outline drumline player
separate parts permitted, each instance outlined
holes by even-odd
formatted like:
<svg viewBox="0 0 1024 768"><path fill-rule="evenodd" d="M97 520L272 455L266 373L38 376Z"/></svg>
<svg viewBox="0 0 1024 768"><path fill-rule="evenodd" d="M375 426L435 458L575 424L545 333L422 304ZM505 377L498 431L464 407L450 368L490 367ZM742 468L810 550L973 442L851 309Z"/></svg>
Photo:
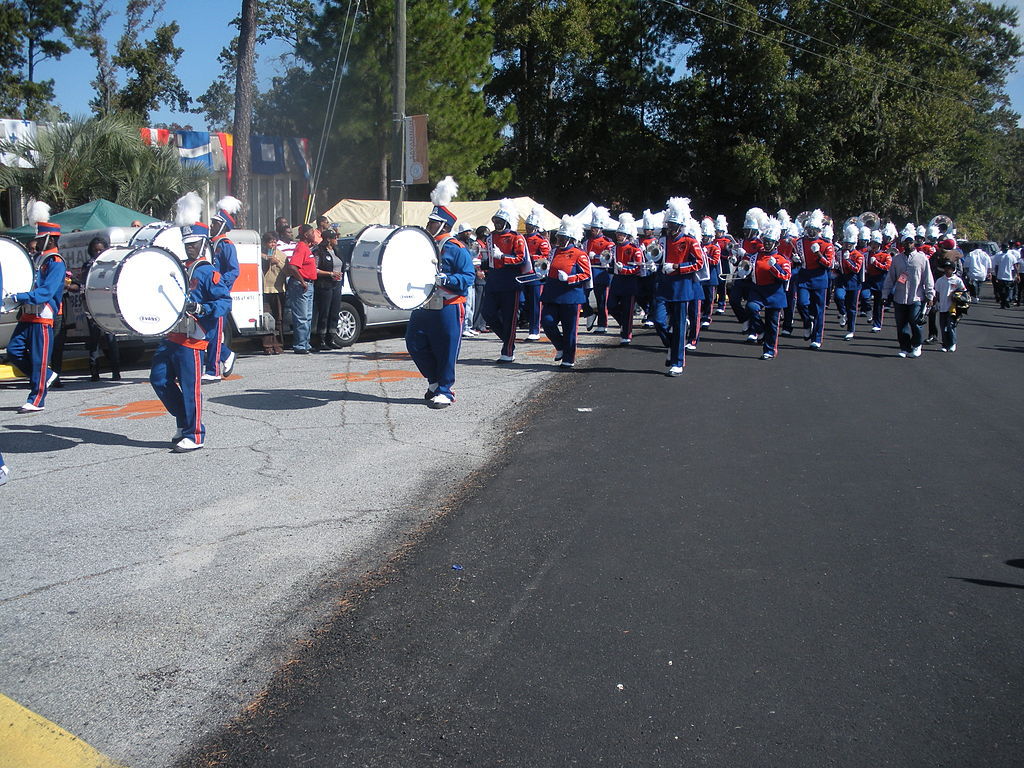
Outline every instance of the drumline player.
<svg viewBox="0 0 1024 768"><path fill-rule="evenodd" d="M210 228L213 253L213 266L222 275L222 283L228 288L230 304L230 292L240 273L236 246L226 235L235 227L234 215L241 211L242 203L237 198L226 196L217 202L217 213L212 216ZM203 382L215 382L230 374L234 367L236 356L224 340L224 316L218 319L215 329L211 329L207 337L208 346L205 358L205 372L202 377Z"/></svg>
<svg viewBox="0 0 1024 768"><path fill-rule="evenodd" d="M464 243L451 235L457 217L446 207L458 192L458 185L450 175L438 183L431 195L434 206L429 216L425 229L434 240L439 252L438 272L435 278L436 289L425 306L411 312L406 333L406 347L415 364L428 383L424 397L431 409L445 409L454 403L455 370L461 342L466 309L466 295L473 285L476 276L471 253Z"/></svg>

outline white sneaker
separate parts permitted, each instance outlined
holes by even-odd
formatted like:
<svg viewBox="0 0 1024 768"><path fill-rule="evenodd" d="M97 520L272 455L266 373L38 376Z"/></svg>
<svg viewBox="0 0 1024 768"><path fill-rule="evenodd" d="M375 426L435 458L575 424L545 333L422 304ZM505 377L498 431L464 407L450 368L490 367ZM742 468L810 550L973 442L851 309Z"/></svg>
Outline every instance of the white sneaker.
<svg viewBox="0 0 1024 768"><path fill-rule="evenodd" d="M950 346L948 350L950 352L955 352L958 345L954 344Z"/></svg>
<svg viewBox="0 0 1024 768"><path fill-rule="evenodd" d="M883 329L879 326L873 326L871 330L874 333L880 332Z"/></svg>
<svg viewBox="0 0 1024 768"><path fill-rule="evenodd" d="M906 358L908 357L908 353L902 350L901 350L897 352L898 356L902 358Z"/></svg>
<svg viewBox="0 0 1024 768"><path fill-rule="evenodd" d="M605 326L599 326L594 329L595 333L599 334L603 334L607 333L607 327Z"/></svg>
<svg viewBox="0 0 1024 768"><path fill-rule="evenodd" d="M949 352L949 349L945 347L941 347L940 350L941 352L945 353Z"/></svg>
<svg viewBox="0 0 1024 768"><path fill-rule="evenodd" d="M853 339L854 337L854 333L852 332L848 332L844 337L844 339L848 341Z"/></svg>
<svg viewBox="0 0 1024 768"><path fill-rule="evenodd" d="M690 342L685 345L685 349L690 350L696 350L697 346L695 342Z"/></svg>
<svg viewBox="0 0 1024 768"><path fill-rule="evenodd" d="M532 334L532 333L527 335L527 340L533 341L537 341L541 338L539 334Z"/></svg>
<svg viewBox="0 0 1024 768"><path fill-rule="evenodd" d="M774 355L766 352L762 354L761 359L764 360L770 360L774 358Z"/></svg>
<svg viewBox="0 0 1024 768"><path fill-rule="evenodd" d="M203 448L203 444L194 442L194 441L188 438L184 438L173 446L173 452L181 453L194 451Z"/></svg>
<svg viewBox="0 0 1024 768"><path fill-rule="evenodd" d="M6 465L0 465L0 486L6 484L9 478L9 471Z"/></svg>
<svg viewBox="0 0 1024 768"><path fill-rule="evenodd" d="M816 341L812 341L809 345L810 350L811 349L820 349L821 345L821 343Z"/></svg>
<svg viewBox="0 0 1024 768"><path fill-rule="evenodd" d="M671 366L668 371L667 376L680 376L683 372L683 368L680 366Z"/></svg>
<svg viewBox="0 0 1024 768"><path fill-rule="evenodd" d="M54 382L59 378L59 374L55 371L51 371L47 378L46 387L48 388L53 385Z"/></svg>
<svg viewBox="0 0 1024 768"><path fill-rule="evenodd" d="M655 326L654 322L650 320L644 320L642 325L646 328L654 328Z"/></svg>
<svg viewBox="0 0 1024 768"><path fill-rule="evenodd" d="M464 338L469 338L475 335L475 333L471 330L468 329L463 331L462 336Z"/></svg>
<svg viewBox="0 0 1024 768"><path fill-rule="evenodd" d="M18 409L18 413L31 413L38 412L44 410L44 406L37 406L29 402L27 402Z"/></svg>
<svg viewBox="0 0 1024 768"><path fill-rule="evenodd" d="M749 342L756 342L757 340L757 334L753 333L749 333L746 339Z"/></svg>
<svg viewBox="0 0 1024 768"><path fill-rule="evenodd" d="M723 309L717 308L714 310L714 314L719 315L724 314L725 310Z"/></svg>
<svg viewBox="0 0 1024 768"><path fill-rule="evenodd" d="M453 400L445 394L440 393L432 397L428 405L432 409L443 409L448 407L453 404Z"/></svg>
<svg viewBox="0 0 1024 768"><path fill-rule="evenodd" d="M500 355L497 362L503 363L512 362L515 360L514 356L506 355Z"/></svg>
<svg viewBox="0 0 1024 768"><path fill-rule="evenodd" d="M920 357L922 353L922 347L918 346L913 348L910 354L911 357Z"/></svg>
<svg viewBox="0 0 1024 768"><path fill-rule="evenodd" d="M230 350L229 355L222 365L223 376L226 377L230 375L236 363L236 354Z"/></svg>
<svg viewBox="0 0 1024 768"><path fill-rule="evenodd" d="M218 382L222 380L222 377L217 375L209 374L204 373L201 377L201 381L205 383L214 382Z"/></svg>
<svg viewBox="0 0 1024 768"><path fill-rule="evenodd" d="M575 363L571 362L564 362L564 361L560 363L560 367L563 368L573 368Z"/></svg>
<svg viewBox="0 0 1024 768"><path fill-rule="evenodd" d="M558 362L562 361L564 354L562 351L556 351L556 353L554 357L554 362Z"/></svg>
<svg viewBox="0 0 1024 768"><path fill-rule="evenodd" d="M622 338L619 342L620 345L629 345L631 341L630 339L626 338Z"/></svg>

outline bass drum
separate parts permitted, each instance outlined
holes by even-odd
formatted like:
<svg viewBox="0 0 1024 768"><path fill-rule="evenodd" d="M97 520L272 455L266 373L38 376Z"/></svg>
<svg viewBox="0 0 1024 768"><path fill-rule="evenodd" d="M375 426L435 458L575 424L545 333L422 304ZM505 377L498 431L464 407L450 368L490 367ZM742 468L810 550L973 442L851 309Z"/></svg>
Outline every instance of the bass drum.
<svg viewBox="0 0 1024 768"><path fill-rule="evenodd" d="M183 266L176 256L167 249L155 246L126 247L118 246L104 251L96 260L88 272L85 288L85 299L88 313L103 330L116 335L143 336L159 336L170 332L183 316L187 295L187 277Z"/></svg>
<svg viewBox="0 0 1024 768"><path fill-rule="evenodd" d="M11 294L29 292L33 289L35 274L35 267L33 261L26 248L20 243L8 237L0 237L0 276L2 276L2 289L4 294Z"/></svg>
<svg viewBox="0 0 1024 768"><path fill-rule="evenodd" d="M134 247L148 245L159 246L170 251L178 257L182 262L187 261L187 257L184 247L180 227L166 222L154 222L144 226L135 232L130 239L128 245Z"/></svg>
<svg viewBox="0 0 1024 768"><path fill-rule="evenodd" d="M353 247L349 276L353 291L366 305L404 310L413 310L425 304L433 295L437 270L438 251L432 238L424 229L412 226L397 227L371 224L360 232Z"/></svg>

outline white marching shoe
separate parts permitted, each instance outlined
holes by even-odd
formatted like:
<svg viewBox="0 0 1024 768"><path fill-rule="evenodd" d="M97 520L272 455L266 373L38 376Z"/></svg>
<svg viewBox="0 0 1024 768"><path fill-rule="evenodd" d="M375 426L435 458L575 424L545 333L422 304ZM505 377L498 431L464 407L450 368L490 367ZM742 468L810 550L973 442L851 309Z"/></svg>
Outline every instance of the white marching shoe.
<svg viewBox="0 0 1024 768"><path fill-rule="evenodd" d="M442 393L440 393L431 398L428 406L432 409L443 409L448 407L453 404L454 401L448 396Z"/></svg>
<svg viewBox="0 0 1024 768"><path fill-rule="evenodd" d="M182 453L194 451L203 448L203 443L197 443L188 438L183 438L174 445L173 452Z"/></svg>
<svg viewBox="0 0 1024 768"><path fill-rule="evenodd" d="M232 350L222 365L223 377L229 376L232 372L236 362L237 356Z"/></svg>
<svg viewBox="0 0 1024 768"><path fill-rule="evenodd" d="M18 409L18 413L33 413L38 412L44 410L45 406L37 406L29 402L26 402Z"/></svg>

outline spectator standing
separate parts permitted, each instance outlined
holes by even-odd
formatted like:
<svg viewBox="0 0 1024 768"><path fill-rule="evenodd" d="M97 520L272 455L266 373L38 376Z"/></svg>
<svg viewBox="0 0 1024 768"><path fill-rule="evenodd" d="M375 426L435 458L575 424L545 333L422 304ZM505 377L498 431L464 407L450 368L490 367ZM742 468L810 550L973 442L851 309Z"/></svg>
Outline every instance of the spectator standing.
<svg viewBox="0 0 1024 768"><path fill-rule="evenodd" d="M1019 276L1021 256L1019 251L1007 243L1006 248L994 258L992 269L992 276L996 299L1000 307L1005 309L1010 307L1014 288L1019 281Z"/></svg>
<svg viewBox="0 0 1024 768"><path fill-rule="evenodd" d="M987 281L992 271L992 257L982 249L978 248L973 250L964 257L963 264L965 281L974 302L980 300L981 285Z"/></svg>
<svg viewBox="0 0 1024 768"><path fill-rule="evenodd" d="M903 358L921 356L922 330L919 324L923 313L932 303L935 294L934 281L927 256L915 248L916 231L909 223L902 233L903 249L895 254L883 288L883 296L890 297L894 305L894 313L899 349L898 355Z"/></svg>
<svg viewBox="0 0 1024 768"><path fill-rule="evenodd" d="M314 248L314 255L317 260L317 275L314 288L314 315L312 351L329 348L339 349L343 346L337 334L337 329L342 300L342 290L345 265L337 251L338 233L336 229L328 227L321 230L323 241Z"/></svg>
<svg viewBox="0 0 1024 768"><path fill-rule="evenodd" d="M274 231L263 234L261 241L261 257L264 276L264 311L274 319L274 332L261 337L265 355L277 355L283 353L283 333L284 329L283 300L285 292L285 276L283 271L288 259L278 248L278 235Z"/></svg>
<svg viewBox="0 0 1024 768"><path fill-rule="evenodd" d="M312 225L304 224L299 227L299 241L295 246L284 270L287 280L286 295L293 328L293 340L292 349L297 354L308 354L310 350L309 338L313 307L314 284L317 276L316 259L312 252L318 233Z"/></svg>

